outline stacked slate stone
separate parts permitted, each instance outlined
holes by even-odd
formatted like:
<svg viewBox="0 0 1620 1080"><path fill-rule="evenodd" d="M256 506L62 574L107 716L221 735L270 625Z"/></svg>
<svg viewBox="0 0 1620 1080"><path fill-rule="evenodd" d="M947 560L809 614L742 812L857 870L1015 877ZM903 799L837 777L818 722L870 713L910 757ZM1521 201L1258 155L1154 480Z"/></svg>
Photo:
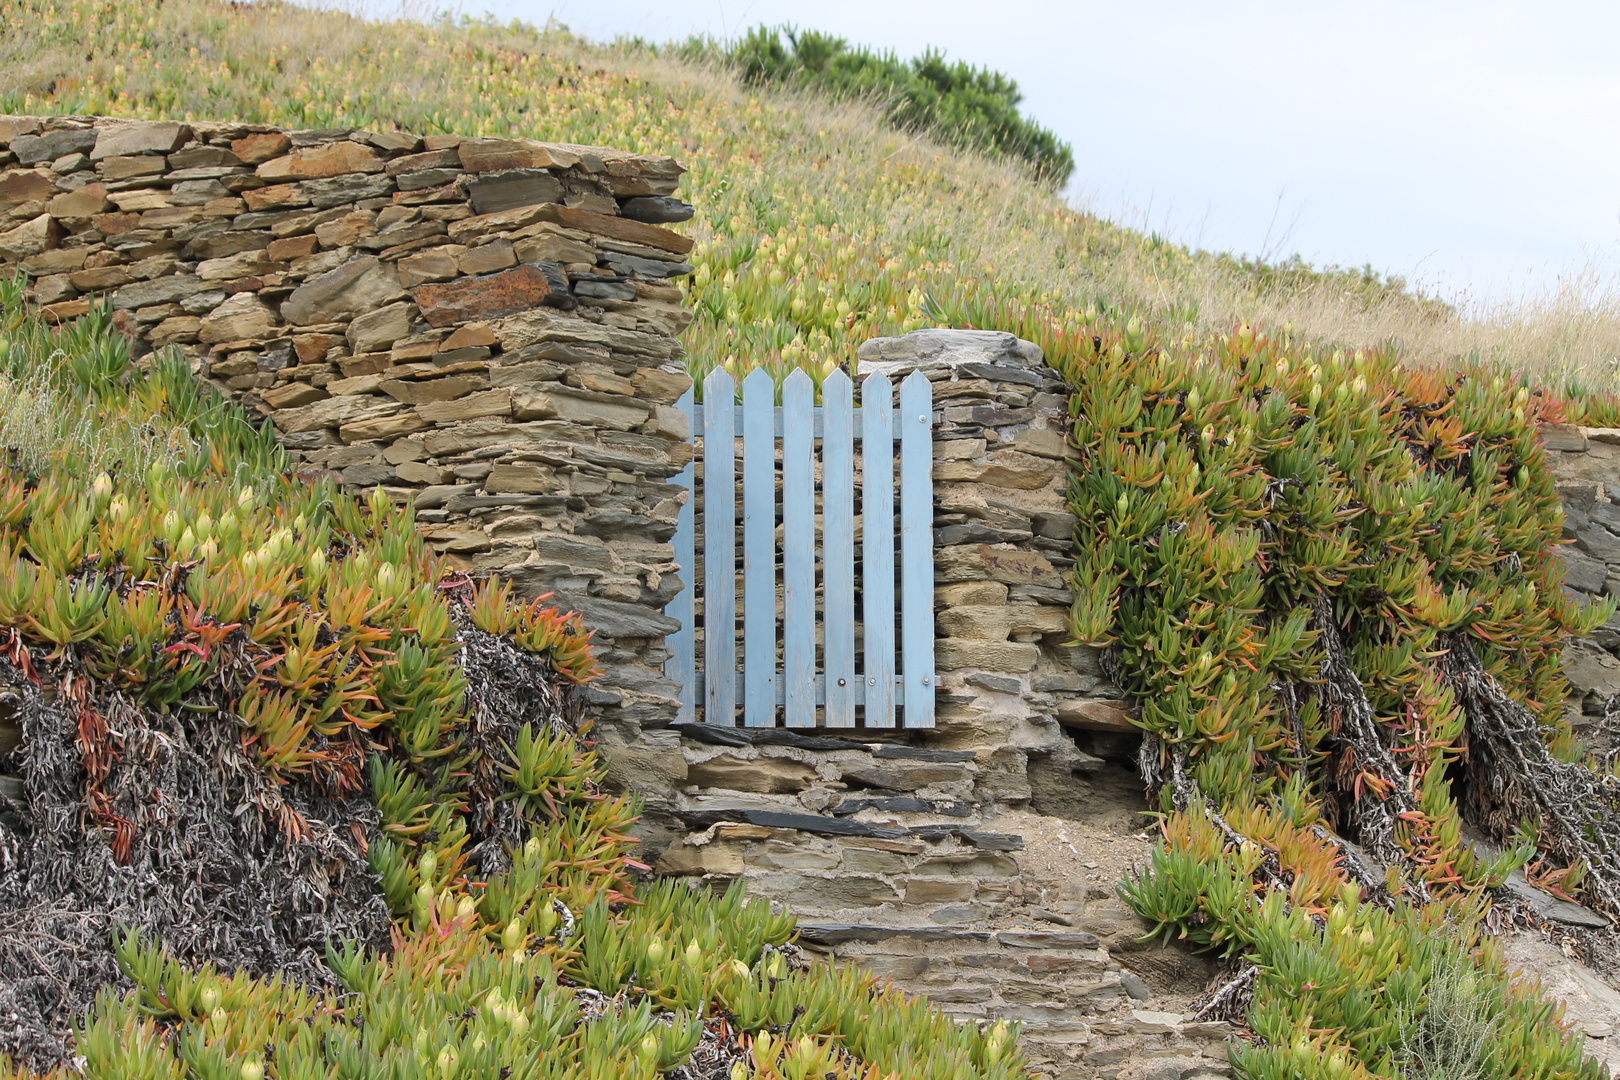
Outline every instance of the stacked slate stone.
<svg viewBox="0 0 1620 1080"><path fill-rule="evenodd" d="M347 130L290 131L227 123L156 123L72 117L0 117L0 273L22 268L47 316L64 321L104 302L141 351L172 345L195 358L196 372L272 421L301 468L336 474L349 488L383 487L396 501L412 503L432 545L470 571L501 570L529 596L552 590L596 628L607 673L594 697L629 720L668 714L672 687L661 678L662 637L676 626L659 613L679 587L669 545L681 492L668 481L691 458L687 423L673 403L689 385L677 336L690 319L673 279L690 272L691 240L662 226L691 217L691 207L672 197L683 169L675 160L583 146Z"/></svg>
<svg viewBox="0 0 1620 1080"><path fill-rule="evenodd" d="M1010 736L1020 720L1083 730L1134 734L1118 690L1106 680L1098 650L1069 644L1070 573L1075 520L1067 507L1068 387L1045 363L1039 347L1002 332L929 330L864 343L860 352L862 374L880 371L896 381L919 369L930 380L940 421L934 441L936 621L936 668L940 674L940 723L995 728Z"/></svg>
<svg viewBox="0 0 1620 1080"><path fill-rule="evenodd" d="M1580 596L1620 596L1620 429L1544 423L1539 430L1563 501L1565 545L1556 550L1565 567L1565 586ZM1620 618L1620 614L1586 638L1573 640L1564 649L1564 668L1573 692L1565 708L1574 728L1592 750L1602 753L1620 746L1620 658Z"/></svg>

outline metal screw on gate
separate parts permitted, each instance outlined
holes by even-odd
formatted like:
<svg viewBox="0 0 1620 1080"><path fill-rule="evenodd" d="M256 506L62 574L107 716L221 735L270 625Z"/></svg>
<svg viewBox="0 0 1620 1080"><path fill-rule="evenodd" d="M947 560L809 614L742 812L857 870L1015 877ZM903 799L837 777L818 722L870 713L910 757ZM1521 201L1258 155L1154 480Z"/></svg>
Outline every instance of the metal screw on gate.
<svg viewBox="0 0 1620 1080"><path fill-rule="evenodd" d="M875 685L876 680L874 676L869 676L868 681L869 685Z"/></svg>
<svg viewBox="0 0 1620 1080"><path fill-rule="evenodd" d="M837 684L838 686L842 687L846 685L846 682L844 678L839 678Z"/></svg>
<svg viewBox="0 0 1620 1080"><path fill-rule="evenodd" d="M919 422L926 424L928 419L926 415L919 415Z"/></svg>
<svg viewBox="0 0 1620 1080"><path fill-rule="evenodd" d="M921 681L923 685L929 685L931 680L930 681L930 677L923 677Z"/></svg>

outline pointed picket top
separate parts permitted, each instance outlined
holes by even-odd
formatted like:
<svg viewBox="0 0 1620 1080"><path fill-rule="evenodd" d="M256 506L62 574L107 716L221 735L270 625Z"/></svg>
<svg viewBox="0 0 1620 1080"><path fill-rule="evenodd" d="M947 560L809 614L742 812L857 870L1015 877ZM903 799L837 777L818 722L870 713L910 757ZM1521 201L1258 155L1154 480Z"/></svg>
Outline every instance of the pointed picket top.
<svg viewBox="0 0 1620 1080"><path fill-rule="evenodd" d="M829 391L836 393L847 393L850 399L853 400L853 382L850 377L840 366L822 380L821 389L824 404L829 398ZM847 390L839 391L839 387L847 387Z"/></svg>
<svg viewBox="0 0 1620 1080"><path fill-rule="evenodd" d="M808 394L809 400L813 402L815 389L814 384L807 372L801 368L795 368L787 377L783 385L783 400L786 405L790 390L796 394Z"/></svg>
<svg viewBox="0 0 1620 1080"><path fill-rule="evenodd" d="M756 367L743 378L744 407L748 407L758 400L768 400L773 406L775 401L775 387L770 373L761 367ZM759 399L752 395L761 394L762 390L768 391Z"/></svg>
<svg viewBox="0 0 1620 1080"><path fill-rule="evenodd" d="M714 403L722 401L728 406L734 403L736 388L735 381L729 372L722 367L716 367L703 379L704 395L703 405L706 412L710 411Z"/></svg>
<svg viewBox="0 0 1620 1080"><path fill-rule="evenodd" d="M875 404L880 407L893 405L893 384L886 374L879 372L866 377L861 384L862 408Z"/></svg>

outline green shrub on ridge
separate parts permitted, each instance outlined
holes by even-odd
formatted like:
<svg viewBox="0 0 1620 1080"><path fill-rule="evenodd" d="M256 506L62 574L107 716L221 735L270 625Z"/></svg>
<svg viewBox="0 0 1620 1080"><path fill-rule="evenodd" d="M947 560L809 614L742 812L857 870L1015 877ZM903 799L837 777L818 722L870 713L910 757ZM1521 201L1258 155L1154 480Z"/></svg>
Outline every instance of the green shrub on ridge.
<svg viewBox="0 0 1620 1080"><path fill-rule="evenodd" d="M908 61L863 47L851 47L845 39L815 31L761 25L730 44L696 38L679 48L685 55L703 58L717 57L736 67L747 83L789 85L837 98L869 98L878 102L892 122L904 128L923 130L947 143L1006 155L1027 163L1038 177L1058 188L1066 183L1075 169L1072 149L1049 131L1017 112L1022 96L1015 81L1002 73L948 60L932 49Z"/></svg>

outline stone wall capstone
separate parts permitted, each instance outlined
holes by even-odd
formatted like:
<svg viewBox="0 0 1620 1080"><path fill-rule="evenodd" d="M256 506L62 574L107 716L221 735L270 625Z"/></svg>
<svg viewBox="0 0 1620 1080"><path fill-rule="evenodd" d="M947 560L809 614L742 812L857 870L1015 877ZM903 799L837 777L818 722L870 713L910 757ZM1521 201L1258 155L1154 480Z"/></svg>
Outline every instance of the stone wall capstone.
<svg viewBox="0 0 1620 1080"><path fill-rule="evenodd" d="M381 486L396 502L412 504L426 540L454 564L475 572L501 571L527 597L551 591L594 629L606 675L586 693L601 713L633 723L667 715L673 687L661 675L664 636L676 626L661 611L681 585L669 540L683 494L668 481L690 460L688 424L673 403L690 385L677 336L691 318L671 280L690 271L691 240L663 226L691 217L691 208L673 197L683 168L673 159L585 146L341 129L298 131L232 123L139 122L109 118L0 116L0 274L23 269L47 318L64 321L105 303L141 353L169 345L192 357L195 372L273 423L300 469L336 475L351 490Z"/></svg>

